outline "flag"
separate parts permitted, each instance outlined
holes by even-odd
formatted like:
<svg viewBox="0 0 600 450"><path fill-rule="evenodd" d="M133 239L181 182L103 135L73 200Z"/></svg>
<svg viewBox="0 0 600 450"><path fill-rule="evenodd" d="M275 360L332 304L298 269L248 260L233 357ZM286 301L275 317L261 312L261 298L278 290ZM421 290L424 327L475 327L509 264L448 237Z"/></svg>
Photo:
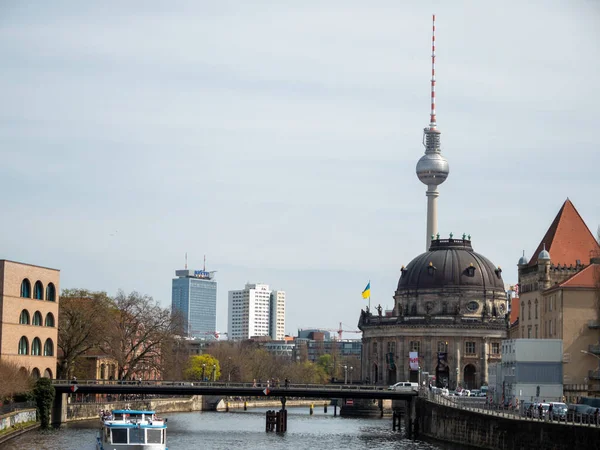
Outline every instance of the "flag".
<svg viewBox="0 0 600 450"><path fill-rule="evenodd" d="M369 282L363 291L362 294L363 299L371 298L370 297L370 280Z"/></svg>

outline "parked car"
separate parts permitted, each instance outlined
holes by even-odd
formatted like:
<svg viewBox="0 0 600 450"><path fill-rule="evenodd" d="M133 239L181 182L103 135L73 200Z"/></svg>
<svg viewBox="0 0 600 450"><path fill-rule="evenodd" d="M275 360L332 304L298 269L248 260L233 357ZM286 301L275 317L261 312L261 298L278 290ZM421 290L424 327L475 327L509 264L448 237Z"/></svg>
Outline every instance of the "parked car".
<svg viewBox="0 0 600 450"><path fill-rule="evenodd" d="M478 389L474 389L470 391L470 396L475 397L479 397L481 393L482 392Z"/></svg>
<svg viewBox="0 0 600 450"><path fill-rule="evenodd" d="M579 423L589 423L595 421L595 414L596 408L588 405L582 404L569 404L567 407L567 421L571 421Z"/></svg>
<svg viewBox="0 0 600 450"><path fill-rule="evenodd" d="M552 413L550 416L551 420L566 420L567 414L567 406L565 403L559 402L549 402L552 407Z"/></svg>
<svg viewBox="0 0 600 450"><path fill-rule="evenodd" d="M405 381L403 382L399 382L392 385L388 387L388 390L401 391L407 392L418 391L419 385L415 382L411 382Z"/></svg>

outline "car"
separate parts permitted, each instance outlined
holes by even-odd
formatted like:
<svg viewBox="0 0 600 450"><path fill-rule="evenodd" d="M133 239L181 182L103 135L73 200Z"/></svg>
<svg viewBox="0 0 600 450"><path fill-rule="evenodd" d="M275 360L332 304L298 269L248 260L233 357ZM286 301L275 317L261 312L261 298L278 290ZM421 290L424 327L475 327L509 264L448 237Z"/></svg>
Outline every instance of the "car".
<svg viewBox="0 0 600 450"><path fill-rule="evenodd" d="M470 396L475 397L480 397L481 392L480 389L474 389L470 391Z"/></svg>
<svg viewBox="0 0 600 450"><path fill-rule="evenodd" d="M562 420L566 420L567 412L567 406L565 403L559 402L550 402L550 404L552 408L552 412L550 415L550 419L552 420L556 420L560 421Z"/></svg>
<svg viewBox="0 0 600 450"><path fill-rule="evenodd" d="M589 423L595 420L594 416L595 414L596 408L588 405L582 404L569 404L567 407L567 413L566 417L568 422L585 423Z"/></svg>
<svg viewBox="0 0 600 450"><path fill-rule="evenodd" d="M398 382L388 387L388 390L401 391L407 392L418 391L418 383L414 382L402 381L404 382Z"/></svg>

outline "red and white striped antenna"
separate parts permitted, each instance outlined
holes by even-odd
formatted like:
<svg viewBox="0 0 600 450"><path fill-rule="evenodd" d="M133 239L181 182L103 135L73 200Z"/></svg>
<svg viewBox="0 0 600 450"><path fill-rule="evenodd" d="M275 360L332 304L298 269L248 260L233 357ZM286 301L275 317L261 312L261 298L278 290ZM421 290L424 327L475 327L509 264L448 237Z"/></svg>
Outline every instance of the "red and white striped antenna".
<svg viewBox="0 0 600 450"><path fill-rule="evenodd" d="M432 56L431 54L432 62L432 66L431 89L431 103L430 124L430 128L435 128L436 126L435 96L435 35L435 14L433 14L432 19L433 19L432 32Z"/></svg>

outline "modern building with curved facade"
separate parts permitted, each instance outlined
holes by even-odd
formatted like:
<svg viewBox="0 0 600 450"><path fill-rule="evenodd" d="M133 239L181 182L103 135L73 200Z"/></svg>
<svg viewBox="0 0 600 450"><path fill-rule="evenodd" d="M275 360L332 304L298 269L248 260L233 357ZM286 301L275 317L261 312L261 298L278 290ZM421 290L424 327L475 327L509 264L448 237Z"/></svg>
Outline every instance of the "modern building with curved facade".
<svg viewBox="0 0 600 450"><path fill-rule="evenodd" d="M43 376L51 378L56 377L58 328L60 270L5 260L0 260L0 359L13 363L19 367L23 372L36 378Z"/></svg>

